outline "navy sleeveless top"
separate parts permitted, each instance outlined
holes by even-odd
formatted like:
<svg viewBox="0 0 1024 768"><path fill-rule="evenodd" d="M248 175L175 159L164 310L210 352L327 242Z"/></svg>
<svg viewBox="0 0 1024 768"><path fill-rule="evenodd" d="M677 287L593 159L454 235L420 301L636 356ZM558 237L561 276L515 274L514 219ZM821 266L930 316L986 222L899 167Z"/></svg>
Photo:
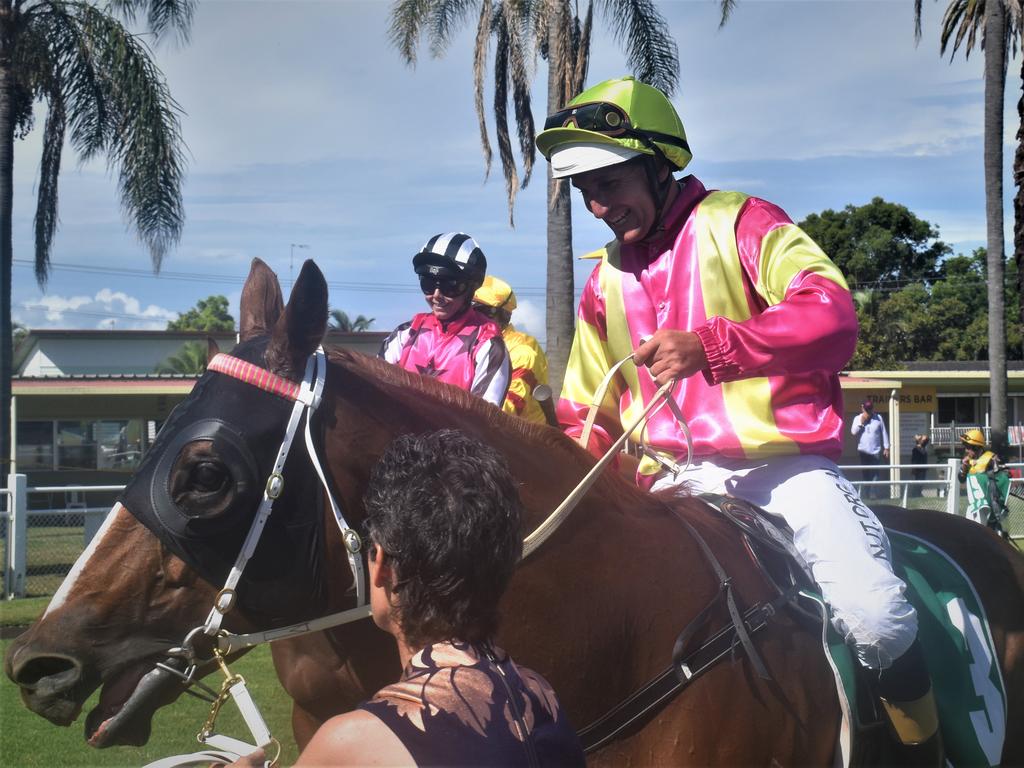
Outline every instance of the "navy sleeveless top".
<svg viewBox="0 0 1024 768"><path fill-rule="evenodd" d="M585 766L584 756L578 737L565 716L549 684L537 672L515 665L501 649L452 641L429 645L411 659L398 683L386 687L359 707L387 725L410 753L418 766Z"/></svg>

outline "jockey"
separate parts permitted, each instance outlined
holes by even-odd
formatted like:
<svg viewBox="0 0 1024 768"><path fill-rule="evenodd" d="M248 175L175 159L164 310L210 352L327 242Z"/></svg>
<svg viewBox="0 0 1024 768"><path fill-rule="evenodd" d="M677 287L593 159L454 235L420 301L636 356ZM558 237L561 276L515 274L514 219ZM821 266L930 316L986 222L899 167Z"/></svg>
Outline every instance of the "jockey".
<svg viewBox="0 0 1024 768"><path fill-rule="evenodd" d="M497 322L502 327L502 336L509 353L512 368L511 381L503 407L504 411L538 423L547 423L540 405L533 395L536 385L548 383L547 359L543 350L535 338L516 329L510 322L512 313L517 307L516 297L510 285L499 278L488 275L473 297L473 308Z"/></svg>
<svg viewBox="0 0 1024 768"><path fill-rule="evenodd" d="M591 212L615 234L582 291L575 336L558 407L559 421L570 436L579 436L598 384L612 365L632 353L638 367L620 369L599 409L589 449L599 456L652 398L658 386L675 378L674 398L693 435L693 461L685 473L686 441L669 408L657 410L647 426L650 449L636 473L639 485L656 490L686 483L695 491L726 493L753 503L783 518L794 532L794 541L833 610L833 622L864 665L877 674L880 692L900 742L929 762L940 763L941 746L930 680L917 639L917 614L904 595L905 585L892 571L888 538L877 519L834 463L842 448L842 397L837 373L854 352L858 327L852 299L842 274L813 241L775 204L737 192L709 191L696 177L673 178L693 157L680 118L664 93L629 76L593 85L548 119L536 142L556 178L569 178Z"/></svg>
<svg viewBox="0 0 1024 768"><path fill-rule="evenodd" d="M463 233L446 233L433 236L413 258L413 265L431 313L416 314L412 320L397 327L383 342L377 356L408 371L435 378L467 390L500 408L509 386L511 370L509 356L498 324L471 308L472 293L483 283L486 272L486 259L475 239Z"/></svg>
<svg viewBox="0 0 1024 768"><path fill-rule="evenodd" d="M988 525L998 532L1003 531L999 520L1007 515L1006 502L1009 490L1009 474L1003 468L1001 458L987 446L984 435L980 429L975 428L969 430L960 437L965 452L958 474L958 481L966 485L968 501L967 517L984 525Z"/></svg>

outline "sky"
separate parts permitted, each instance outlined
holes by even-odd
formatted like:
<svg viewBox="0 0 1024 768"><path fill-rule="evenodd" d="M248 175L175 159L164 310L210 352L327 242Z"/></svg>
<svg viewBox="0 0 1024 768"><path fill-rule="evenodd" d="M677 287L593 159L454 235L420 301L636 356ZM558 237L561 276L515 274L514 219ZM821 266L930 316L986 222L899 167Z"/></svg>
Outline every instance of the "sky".
<svg viewBox="0 0 1024 768"><path fill-rule="evenodd" d="M406 66L387 38L390 3L383 0L200 0L189 44L155 43L154 54L178 103L189 160L184 195L186 222L181 241L154 275L147 253L125 223L111 174L102 160L83 165L67 149L60 179L60 220L46 289L38 287L32 271L32 228L43 115L37 114L37 131L17 143L15 157L13 320L31 328L158 329L212 293L226 295L234 317L251 258L260 257L277 272L286 295L303 259L313 258L328 279L331 308L374 319L373 330L388 330L425 308L410 261L429 236L446 231L470 232L488 255L489 271L512 283L520 302L513 323L544 340L546 210L542 155L533 182L518 194L514 228L510 229L500 166L485 174L473 104L472 49L475 21L470 20L442 58L433 58L424 44L415 67ZM741 0L721 30L717 2L659 1L680 52L680 85L673 98L695 156L688 168L711 188L740 190L776 202L797 222L810 213L868 203L876 195L905 206L934 225L957 252L968 252L985 241L982 141L983 55L939 57L939 26L945 3L924 3L923 40L916 46L911 1ZM1007 243L1012 243L1011 175L1021 68L1018 59L1008 67L1004 139ZM587 85L628 72L619 46L598 13ZM577 194L573 201L574 251L581 255L611 239L607 229L584 209ZM536 60L533 93L536 122L542 123L546 96L546 63ZM585 261L575 267L580 288L593 266Z"/></svg>

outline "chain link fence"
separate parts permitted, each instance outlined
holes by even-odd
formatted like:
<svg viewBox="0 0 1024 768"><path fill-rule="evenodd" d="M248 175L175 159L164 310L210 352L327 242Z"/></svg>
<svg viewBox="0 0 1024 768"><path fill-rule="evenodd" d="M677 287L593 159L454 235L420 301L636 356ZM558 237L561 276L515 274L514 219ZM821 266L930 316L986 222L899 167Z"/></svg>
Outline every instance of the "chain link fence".
<svg viewBox="0 0 1024 768"><path fill-rule="evenodd" d="M124 486L75 486L27 487L22 483L11 482L4 492L4 525L0 525L0 536L3 540L2 590L5 596L32 597L53 595L110 510L115 496ZM20 518L9 511L24 506L24 513Z"/></svg>

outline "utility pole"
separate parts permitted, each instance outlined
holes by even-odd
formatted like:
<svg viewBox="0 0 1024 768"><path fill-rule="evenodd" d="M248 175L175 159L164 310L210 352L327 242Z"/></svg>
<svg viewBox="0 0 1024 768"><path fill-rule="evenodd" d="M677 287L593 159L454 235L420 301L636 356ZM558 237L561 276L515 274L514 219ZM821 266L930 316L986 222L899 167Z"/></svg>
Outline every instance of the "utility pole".
<svg viewBox="0 0 1024 768"><path fill-rule="evenodd" d="M307 244L299 243L291 243L290 246L289 280L289 289L290 291L294 284L293 272L294 266L294 252L296 248L301 249L308 249L311 247Z"/></svg>

